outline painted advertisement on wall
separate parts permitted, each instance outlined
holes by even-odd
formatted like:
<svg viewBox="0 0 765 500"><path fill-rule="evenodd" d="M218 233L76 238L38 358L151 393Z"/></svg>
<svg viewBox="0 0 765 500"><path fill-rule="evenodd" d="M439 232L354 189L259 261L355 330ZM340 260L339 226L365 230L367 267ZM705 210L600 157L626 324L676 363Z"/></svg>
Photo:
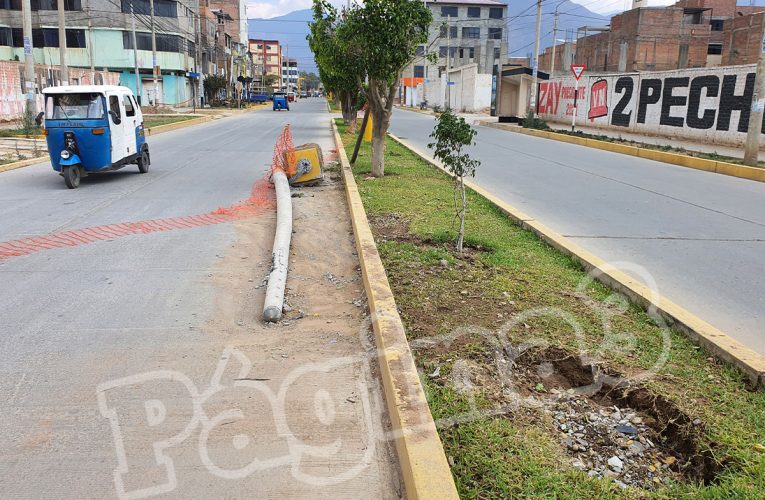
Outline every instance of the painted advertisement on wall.
<svg viewBox="0 0 765 500"><path fill-rule="evenodd" d="M24 69L23 63L12 61L0 61L0 122L17 120L22 116L26 103L26 96L22 88ZM93 84L119 85L119 73L103 71L95 71L92 79L90 70L79 68L69 68L70 83L86 85ZM58 67L48 67L36 64L35 69L36 87L40 89L56 84L59 74ZM43 109L43 97L42 93L36 93L35 98L37 111Z"/></svg>
<svg viewBox="0 0 765 500"><path fill-rule="evenodd" d="M577 125L674 138L698 140L710 143L739 146L745 141L754 86L755 69L753 65L671 71L593 75L585 75L579 80L577 111ZM540 83L540 115L545 121L570 123L574 110L575 81L572 76Z"/></svg>

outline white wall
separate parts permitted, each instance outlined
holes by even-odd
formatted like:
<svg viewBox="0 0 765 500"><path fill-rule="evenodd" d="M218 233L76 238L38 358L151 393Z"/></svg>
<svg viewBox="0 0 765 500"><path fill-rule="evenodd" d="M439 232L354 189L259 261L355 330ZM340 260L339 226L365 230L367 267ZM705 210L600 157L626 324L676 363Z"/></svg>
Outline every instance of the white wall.
<svg viewBox="0 0 765 500"><path fill-rule="evenodd" d="M492 75L478 73L478 64L469 64L453 69L450 73L450 80L456 84L451 86L449 99L451 108L457 111L474 112L484 112L490 109L491 103L491 89Z"/></svg>
<svg viewBox="0 0 765 500"><path fill-rule="evenodd" d="M754 83L755 65L746 65L656 72L586 75L580 78L577 107L577 123L584 126L671 138L693 140L713 144L740 146L745 141ZM539 113L542 118L550 122L570 123L573 115L575 79L571 76L540 83Z"/></svg>

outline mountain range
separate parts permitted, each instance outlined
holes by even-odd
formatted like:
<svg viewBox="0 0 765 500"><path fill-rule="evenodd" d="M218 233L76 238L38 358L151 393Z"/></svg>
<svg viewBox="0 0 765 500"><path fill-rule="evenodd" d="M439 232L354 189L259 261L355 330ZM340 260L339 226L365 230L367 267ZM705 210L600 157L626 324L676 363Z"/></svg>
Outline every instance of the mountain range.
<svg viewBox="0 0 765 500"><path fill-rule="evenodd" d="M306 9L292 12L285 15L268 19L254 18L248 20L249 39L278 39L283 46L284 54L289 53L289 57L298 61L298 66L301 71L318 72L306 38L309 32L308 25L312 18L312 10ZM541 50L552 45L554 12L556 4L559 12L557 39L575 38L577 28L584 26L603 26L608 24L609 18L593 12L582 6L567 0L543 4L542 26L540 44ZM511 0L508 5L508 33L509 55L514 56L525 56L533 53L536 13L536 0Z"/></svg>

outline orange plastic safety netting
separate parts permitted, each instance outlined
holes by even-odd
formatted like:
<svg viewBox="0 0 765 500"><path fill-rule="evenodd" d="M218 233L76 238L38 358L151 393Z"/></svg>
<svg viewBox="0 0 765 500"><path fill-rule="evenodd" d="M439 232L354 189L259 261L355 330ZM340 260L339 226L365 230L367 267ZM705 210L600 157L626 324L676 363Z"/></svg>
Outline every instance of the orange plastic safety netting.
<svg viewBox="0 0 765 500"><path fill-rule="evenodd" d="M277 140L274 149L271 168L271 172L278 170L282 170L289 178L295 174L296 162L294 161L295 149L289 124L284 126L284 128Z"/></svg>

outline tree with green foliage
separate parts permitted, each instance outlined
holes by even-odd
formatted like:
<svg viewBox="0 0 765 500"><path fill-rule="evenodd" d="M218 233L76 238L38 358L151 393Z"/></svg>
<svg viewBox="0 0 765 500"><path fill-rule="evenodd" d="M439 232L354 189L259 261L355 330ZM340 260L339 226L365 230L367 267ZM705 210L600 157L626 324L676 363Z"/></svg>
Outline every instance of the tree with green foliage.
<svg viewBox="0 0 765 500"><path fill-rule="evenodd" d="M221 90L228 88L229 84L227 78L219 75L209 75L204 78L203 86L206 99L211 105L216 104L219 100L219 94Z"/></svg>
<svg viewBox="0 0 765 500"><path fill-rule="evenodd" d="M345 20L347 16L347 11L340 12L326 0L313 0L313 22L309 23L310 33L307 38L319 71L319 76L326 90L331 92L339 99L344 121L350 124L354 124L357 115L359 94L366 75L364 68L358 58L354 56L353 41L350 37Z"/></svg>
<svg viewBox="0 0 765 500"><path fill-rule="evenodd" d="M432 21L432 13L422 0L364 0L363 5L355 4L345 15L341 31L351 59L364 70L353 73L359 89L367 76L369 85L364 92L369 106L373 127L372 156L372 175L378 177L384 176L385 140L392 113L392 108L402 69L415 57L417 47L427 43L429 26Z"/></svg>
<svg viewBox="0 0 765 500"><path fill-rule="evenodd" d="M279 77L277 75L271 74L266 74L263 79L264 85L267 88L273 87L273 85L277 83L279 81Z"/></svg>
<svg viewBox="0 0 765 500"><path fill-rule="evenodd" d="M427 146L434 151L434 157L440 160L449 172L453 174L455 181L455 210L459 220L459 230L456 248L461 255L463 251L465 220L467 205L464 178L466 176L474 177L476 169L480 165L480 161L472 158L464 149L475 144L473 139L478 132L461 117L458 117L449 108L439 116L436 126L430 136L436 141ZM458 195L462 199L459 205Z"/></svg>

